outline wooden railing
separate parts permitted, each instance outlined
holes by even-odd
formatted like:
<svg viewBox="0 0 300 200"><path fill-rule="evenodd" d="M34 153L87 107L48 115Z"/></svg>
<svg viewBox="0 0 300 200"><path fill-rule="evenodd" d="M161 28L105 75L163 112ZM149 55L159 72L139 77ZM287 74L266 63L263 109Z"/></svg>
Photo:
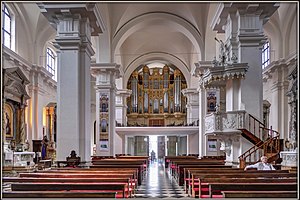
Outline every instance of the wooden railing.
<svg viewBox="0 0 300 200"><path fill-rule="evenodd" d="M259 145L255 145L249 149L240 156L239 157L240 164L240 168L244 168L246 165L246 163L254 163L258 161L259 161L261 156L271 154L271 155L278 154L280 149L280 145L279 136L280 134L276 131L268 128L262 127L260 127L261 131L258 132L262 133L267 131L268 133L268 137L263 143Z"/></svg>
<svg viewBox="0 0 300 200"><path fill-rule="evenodd" d="M265 125L257 119L252 115L248 113L248 125L247 130L257 137L262 140L265 140L264 136L265 137L263 133L264 133Z"/></svg>

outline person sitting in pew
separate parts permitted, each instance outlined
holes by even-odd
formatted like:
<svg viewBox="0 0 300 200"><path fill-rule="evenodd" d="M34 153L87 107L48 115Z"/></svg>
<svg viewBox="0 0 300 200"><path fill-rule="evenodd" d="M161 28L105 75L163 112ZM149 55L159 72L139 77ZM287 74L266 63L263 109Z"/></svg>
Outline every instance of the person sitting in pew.
<svg viewBox="0 0 300 200"><path fill-rule="evenodd" d="M258 170L276 170L273 166L273 165L267 162L268 160L267 156L262 156L261 158L261 162L259 162L255 164L246 166L245 169L246 170L253 168L256 168Z"/></svg>

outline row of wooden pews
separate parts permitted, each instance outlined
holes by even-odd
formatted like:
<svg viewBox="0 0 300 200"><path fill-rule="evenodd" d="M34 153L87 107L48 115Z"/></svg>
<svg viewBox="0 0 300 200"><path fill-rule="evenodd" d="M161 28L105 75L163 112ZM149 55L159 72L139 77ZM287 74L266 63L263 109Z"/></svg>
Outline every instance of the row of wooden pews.
<svg viewBox="0 0 300 200"><path fill-rule="evenodd" d="M17 198L21 197L26 198L32 198L36 197L43 198L121 198L130 198L134 197L137 186L142 180L142 174L144 171L148 161L148 157L143 159L131 157L121 159L103 158L94 160L91 168L52 168L49 170L41 170L34 172L20 173L18 177L3 177L3 182L10 184L11 191L3 191L3 197L10 197Z"/></svg>
<svg viewBox="0 0 300 200"><path fill-rule="evenodd" d="M177 180L179 185L184 185L185 190L191 197L200 198L263 198L263 197L267 198L271 197L275 198L280 197L284 198L297 197L297 174L289 172L289 170L260 171L254 170L244 171L244 169L236 168L226 165L225 162L220 159L211 159L207 157L198 159L193 158L189 159L173 158L169 159L169 170L173 177Z"/></svg>
<svg viewBox="0 0 300 200"><path fill-rule="evenodd" d="M181 187L184 183L184 176L185 176L184 172L184 168L190 167L197 166L208 168L216 168L214 167L221 168L227 168L231 166L225 166L224 163L225 165L224 159L220 159L210 158L212 159L204 158L200 158L192 157L188 158L185 156L179 156L177 157L173 157L165 158L169 160L168 161L169 165L168 164L168 169L170 173L177 181Z"/></svg>
<svg viewBox="0 0 300 200"><path fill-rule="evenodd" d="M142 182L142 181L146 174L147 169L149 162L149 157L147 156L121 156L117 158L112 158L106 159L108 158L102 159L95 159L97 158L92 159L92 165L89 167L92 168L98 168L96 169L103 168L119 168L120 166L123 168L137 168L138 170L137 180L139 186Z"/></svg>

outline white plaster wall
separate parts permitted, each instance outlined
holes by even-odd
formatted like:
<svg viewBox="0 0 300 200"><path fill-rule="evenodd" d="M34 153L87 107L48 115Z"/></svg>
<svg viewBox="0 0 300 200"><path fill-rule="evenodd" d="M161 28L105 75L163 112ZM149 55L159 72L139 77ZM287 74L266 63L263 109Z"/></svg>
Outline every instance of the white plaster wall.
<svg viewBox="0 0 300 200"><path fill-rule="evenodd" d="M123 144L125 144L125 141L123 141L122 136L118 135L119 134L113 133L115 134L114 139L114 150L115 154L123 154L123 152L126 152L124 151L123 150Z"/></svg>
<svg viewBox="0 0 300 200"><path fill-rule="evenodd" d="M116 120L118 123L122 123L122 115L123 117L122 112L123 114L122 107L120 106L116 106Z"/></svg>
<svg viewBox="0 0 300 200"><path fill-rule="evenodd" d="M188 154L198 154L199 152L199 135L197 134L191 134L189 135L188 136Z"/></svg>
<svg viewBox="0 0 300 200"><path fill-rule="evenodd" d="M241 95L240 102L239 100L240 105L245 105L245 110L249 113L256 117L258 120L262 121L262 103L263 99L262 95L262 77L261 62L261 56L260 52L257 47L246 47L240 50L239 49L241 58L243 58L242 62L247 62L249 66L245 79L241 80ZM250 59L252 58L260 58L260 59Z"/></svg>

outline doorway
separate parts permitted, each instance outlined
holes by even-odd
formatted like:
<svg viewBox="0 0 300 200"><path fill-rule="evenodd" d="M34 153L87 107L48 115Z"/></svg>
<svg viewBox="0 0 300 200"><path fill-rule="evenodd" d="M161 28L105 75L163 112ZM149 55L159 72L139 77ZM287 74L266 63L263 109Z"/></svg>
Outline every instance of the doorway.
<svg viewBox="0 0 300 200"><path fill-rule="evenodd" d="M158 139L157 141L158 136L156 135L150 135L149 138L149 155L151 159L152 162L156 162L157 161L158 149Z"/></svg>
<svg viewBox="0 0 300 200"><path fill-rule="evenodd" d="M155 159L156 161L163 160L165 156L187 155L187 136L172 136L154 135L150 135L148 136L127 136L127 141L126 139L127 146L126 150L127 149L126 153L131 155L140 156L146 156L147 154L150 158L152 150L155 154Z"/></svg>

